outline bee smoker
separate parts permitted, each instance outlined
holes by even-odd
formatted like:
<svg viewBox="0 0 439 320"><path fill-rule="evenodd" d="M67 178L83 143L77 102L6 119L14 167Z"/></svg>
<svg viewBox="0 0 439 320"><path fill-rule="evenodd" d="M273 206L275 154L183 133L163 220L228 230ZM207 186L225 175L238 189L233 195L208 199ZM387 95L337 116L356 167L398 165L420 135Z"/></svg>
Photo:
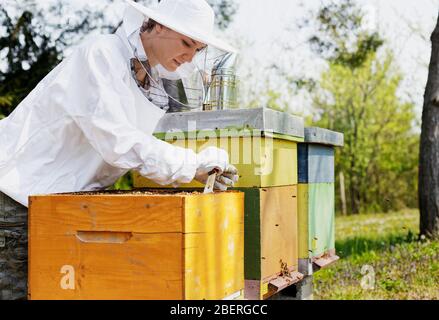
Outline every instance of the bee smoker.
<svg viewBox="0 0 439 320"><path fill-rule="evenodd" d="M237 85L236 66L237 54L233 53L228 53L215 61L211 75L211 80L205 101L203 104L203 110L220 110L236 108L237 106Z"/></svg>

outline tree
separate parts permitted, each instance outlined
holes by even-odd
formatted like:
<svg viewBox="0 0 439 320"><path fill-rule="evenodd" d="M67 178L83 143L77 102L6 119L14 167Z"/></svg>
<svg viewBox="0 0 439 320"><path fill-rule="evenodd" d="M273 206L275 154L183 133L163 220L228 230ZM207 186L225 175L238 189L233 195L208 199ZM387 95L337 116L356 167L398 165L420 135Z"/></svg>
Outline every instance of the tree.
<svg viewBox="0 0 439 320"><path fill-rule="evenodd" d="M65 49L78 41L86 34L97 29L108 30L109 26L105 24L101 10L93 10L87 6L78 12L65 13L65 2L57 2L45 10L40 9L34 0L28 0L11 4L8 8L0 7L0 24L6 32L0 36L0 53L6 57L5 61L6 65L0 72L0 118L9 115L13 110L41 80L47 74L61 61Z"/></svg>
<svg viewBox="0 0 439 320"><path fill-rule="evenodd" d="M364 14L360 7L352 0L343 0L336 2L331 2L321 7L313 18L305 22L305 27L311 20L317 24L313 35L309 39L309 43L313 51L328 61L354 68L360 67L366 60L371 52L375 52L383 45L384 41L377 32L368 31L363 28L364 20Z"/></svg>
<svg viewBox="0 0 439 320"><path fill-rule="evenodd" d="M385 41L376 31L363 27L365 17L361 8L353 0L344 0L337 2L329 2L321 7L310 21L314 21L314 31L309 40L310 48L329 63L329 70L323 73L313 94L314 106L319 115L315 124L345 133L345 146L337 151L336 168L338 172L343 172L346 182L348 207L351 213L396 209L407 206L416 207L416 192L417 156L418 140L412 129L415 118L413 104L400 101L397 97L397 92L402 76L393 70L393 56L390 50L384 55L379 52Z"/></svg>
<svg viewBox="0 0 439 320"><path fill-rule="evenodd" d="M345 138L345 146L337 150L336 171L344 173L348 198L348 208L351 213L395 209L408 206L416 206L416 199L413 195L413 190L416 186L416 171L418 140L411 127L415 117L413 104L400 102L396 94L402 76L392 70L393 58L390 52L383 62L374 54L370 54L361 67L353 69L347 66L334 63L330 64L329 70L323 73L319 85L320 89L313 94L314 106L319 115L316 125L342 132Z"/></svg>
<svg viewBox="0 0 439 320"><path fill-rule="evenodd" d="M85 5L78 10L73 10L68 7L69 1L57 1L44 10L35 0L24 0L0 7L0 24L6 32L0 35L0 56L6 56L6 64L0 71L0 119L9 115L24 98L63 58L65 50L71 46L76 44L88 34L95 31L106 33L112 33L119 23L108 21L103 13L110 4L111 0L105 0L93 5ZM217 16L216 23L222 29L226 28L232 20L236 10L236 6L233 0L210 0ZM153 0L138 1L149 5Z"/></svg>
<svg viewBox="0 0 439 320"><path fill-rule="evenodd" d="M437 24L431 36L432 49L428 79L425 91L422 118L419 172L419 196L420 218L420 233L430 238L439 238L439 16Z"/></svg>

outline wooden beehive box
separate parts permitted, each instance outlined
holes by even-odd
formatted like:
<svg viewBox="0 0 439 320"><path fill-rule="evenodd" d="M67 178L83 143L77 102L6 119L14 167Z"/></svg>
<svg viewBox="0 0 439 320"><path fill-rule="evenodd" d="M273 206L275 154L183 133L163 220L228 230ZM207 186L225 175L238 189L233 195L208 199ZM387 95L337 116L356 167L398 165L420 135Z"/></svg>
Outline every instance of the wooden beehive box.
<svg viewBox="0 0 439 320"><path fill-rule="evenodd" d="M54 194L30 197L29 227L29 299L221 299L241 296L244 288L243 256L244 252L244 194L236 191L218 192L210 194L202 194L198 192L142 191L131 192Z"/></svg>
<svg viewBox="0 0 439 320"><path fill-rule="evenodd" d="M245 298L253 300L265 299L294 283L300 280L302 276L298 271L298 244L297 221L297 186L280 186L282 187L259 188L238 188L245 193L245 269Z"/></svg>
<svg viewBox="0 0 439 320"><path fill-rule="evenodd" d="M216 146L229 152L229 161L239 169L240 179L235 187L261 187L284 186L297 184L297 141L303 141L303 119L265 108L253 109L190 112L167 114L158 125L155 131L156 137L182 147L189 148L197 152L209 146ZM134 187L145 187L164 188L173 186L161 186L141 176L137 172L133 172ZM180 188L199 188L204 186L194 180L192 183L179 185Z"/></svg>
<svg viewBox="0 0 439 320"><path fill-rule="evenodd" d="M343 145L343 134L319 128L305 128L305 142L298 145L298 157L299 161L298 172L299 183L298 188L299 252L299 270L305 274L311 274L313 269L325 267L336 261L338 258L335 253L335 193L334 186L335 182L334 167L334 147Z"/></svg>

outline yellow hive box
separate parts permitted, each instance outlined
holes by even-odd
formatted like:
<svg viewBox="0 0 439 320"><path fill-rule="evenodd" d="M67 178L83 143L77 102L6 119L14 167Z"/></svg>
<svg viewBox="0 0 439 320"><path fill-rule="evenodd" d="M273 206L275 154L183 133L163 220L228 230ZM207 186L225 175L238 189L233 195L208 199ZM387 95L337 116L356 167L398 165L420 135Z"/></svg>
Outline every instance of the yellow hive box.
<svg viewBox="0 0 439 320"><path fill-rule="evenodd" d="M214 135L213 131L207 131L203 132L199 132L193 140L186 133L186 136L168 134L167 136L158 136L162 139L178 146L191 149L198 152L209 146L221 148L228 152L230 163L236 166L239 172L240 178L235 187L266 187L296 185L298 181L297 174L297 142L299 138L281 135L261 133L260 135L245 135L242 131L235 136L225 137L218 133L218 138L213 137ZM173 186L162 186L141 176L138 172L133 172L133 177L134 187L169 188ZM201 183L194 181L188 184L183 184L178 187L182 188L196 188L205 187Z"/></svg>
<svg viewBox="0 0 439 320"><path fill-rule="evenodd" d="M203 194L196 192L147 192L142 190L133 192L53 194L30 197L29 225L29 299L221 299L241 296L244 288L244 271L243 267L244 251L244 194L236 191Z"/></svg>

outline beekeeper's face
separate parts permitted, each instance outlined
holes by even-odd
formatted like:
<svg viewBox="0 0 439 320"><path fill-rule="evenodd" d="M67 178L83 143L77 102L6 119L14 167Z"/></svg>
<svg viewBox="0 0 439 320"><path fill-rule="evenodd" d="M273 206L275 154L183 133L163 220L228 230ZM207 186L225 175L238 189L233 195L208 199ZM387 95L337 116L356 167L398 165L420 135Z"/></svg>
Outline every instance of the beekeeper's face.
<svg viewBox="0 0 439 320"><path fill-rule="evenodd" d="M157 24L153 31L153 39L151 49L157 61L170 72L174 71L182 64L186 62L191 62L194 56L200 51L204 49L206 45L174 31L164 26Z"/></svg>

